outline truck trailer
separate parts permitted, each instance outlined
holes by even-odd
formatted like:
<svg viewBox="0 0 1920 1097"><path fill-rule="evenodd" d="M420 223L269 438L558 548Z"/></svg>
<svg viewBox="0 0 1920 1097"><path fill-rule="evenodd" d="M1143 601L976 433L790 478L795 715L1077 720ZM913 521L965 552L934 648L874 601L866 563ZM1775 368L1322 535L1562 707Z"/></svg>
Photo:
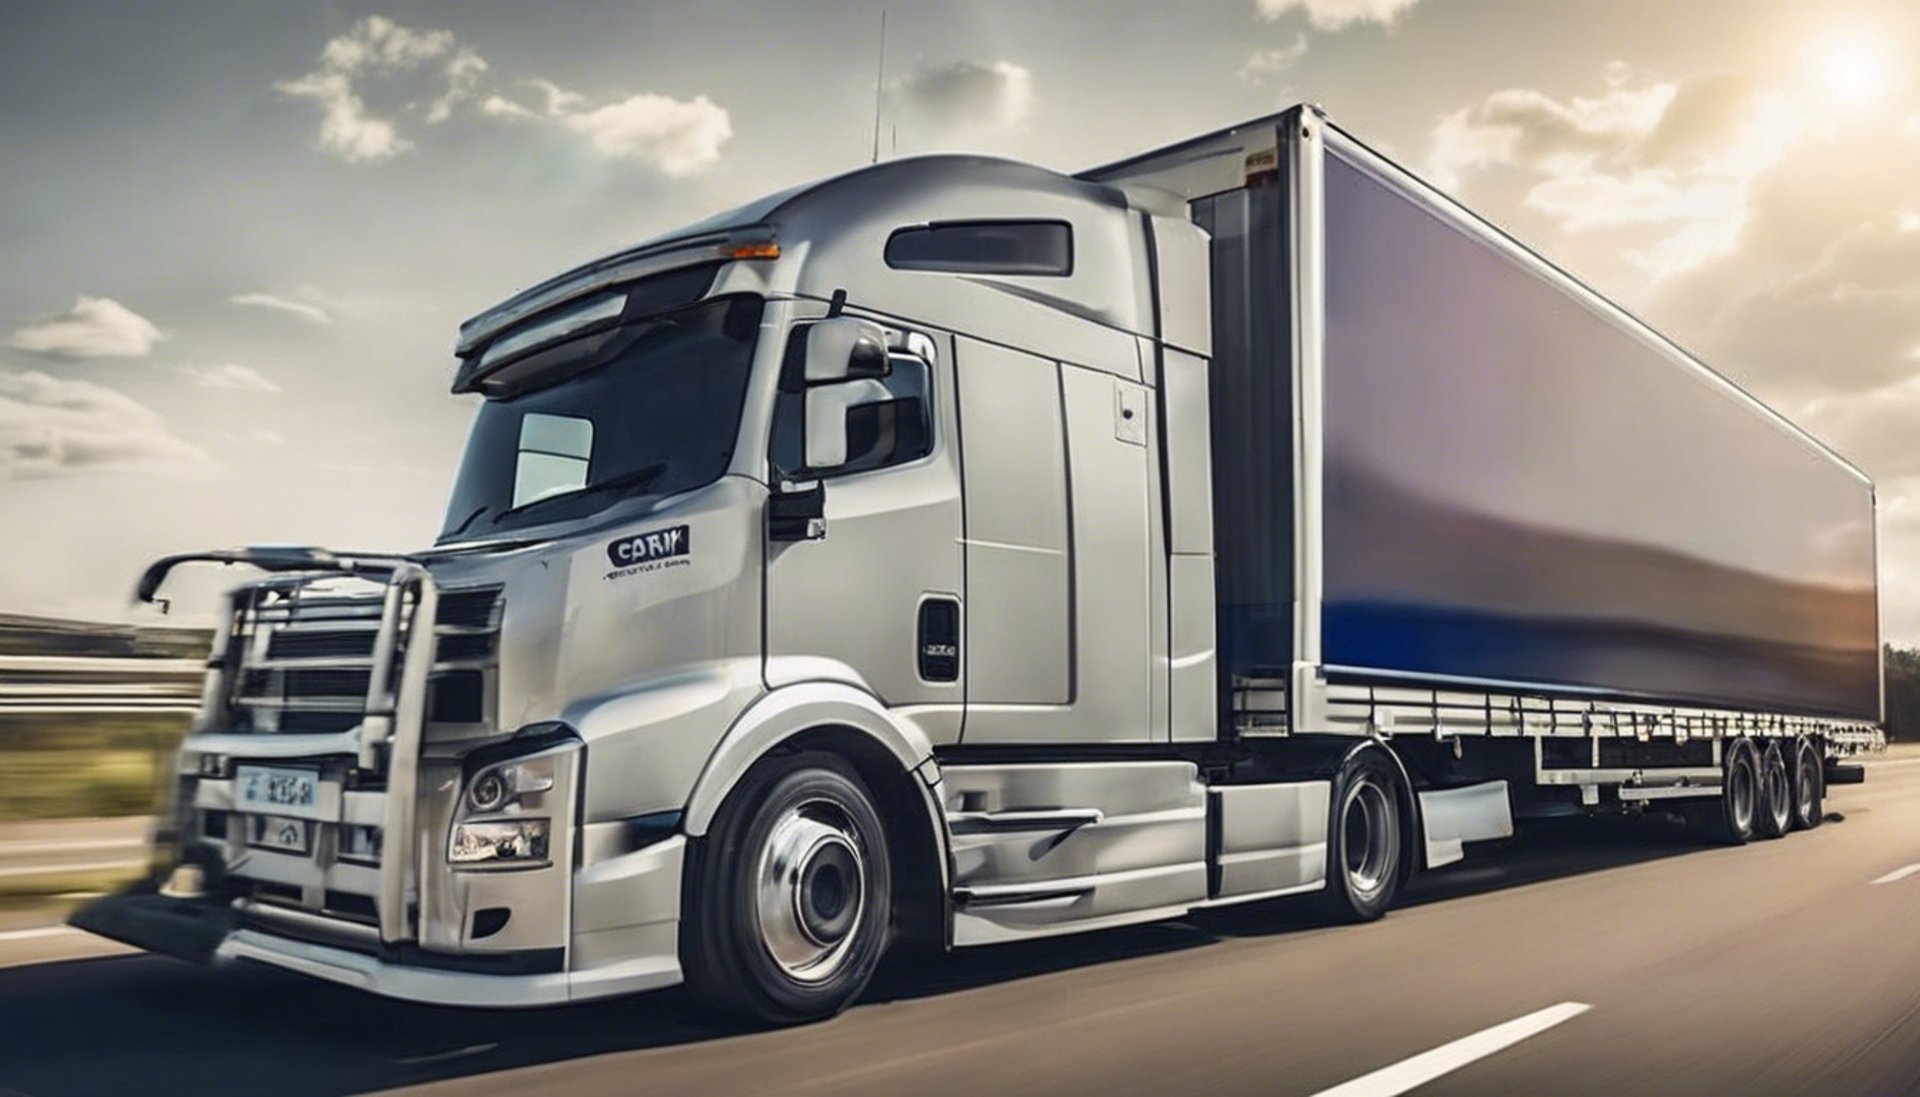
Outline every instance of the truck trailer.
<svg viewBox="0 0 1920 1097"><path fill-rule="evenodd" d="M1873 485L1859 470L1668 339L1304 106L1076 175L978 155L890 160L765 198L538 283L461 326L453 388L479 404L438 542L412 554L257 548L168 557L140 579L147 601L179 563L247 564L265 573L227 595L151 879L78 912L77 926L194 961L255 961L413 1001L506 1007L568 1002L686 983L703 1002L772 1024L820 1019L848 1006L895 943L960 948L1178 917L1203 908L1301 895L1336 922L1380 918L1407 879L1540 817L1596 812L1680 814L1705 841L1738 844L1820 824L1824 784L1861 773L1840 759L1882 741Z"/></svg>

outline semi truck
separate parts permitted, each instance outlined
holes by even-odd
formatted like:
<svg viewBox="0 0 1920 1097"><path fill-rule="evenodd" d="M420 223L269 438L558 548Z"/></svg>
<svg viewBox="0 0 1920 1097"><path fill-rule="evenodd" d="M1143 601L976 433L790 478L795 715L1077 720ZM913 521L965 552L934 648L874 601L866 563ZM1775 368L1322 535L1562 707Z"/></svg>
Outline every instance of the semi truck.
<svg viewBox="0 0 1920 1097"><path fill-rule="evenodd" d="M81 910L76 925L193 961L254 961L408 1000L498 1008L569 1002L686 983L702 1002L767 1023L807 1022L846 1008L894 945L962 948L1180 917L1205 908L1299 895L1334 922L1378 919L1408 879L1541 817L1601 812L1678 814L1706 841L1738 844L1820 824L1825 783L1861 774L1840 759L1882 741L1873 485L1856 467L1637 319L1330 122L1306 105L1076 175L978 155L889 160L767 197L543 281L461 325L452 389L479 403L437 543L406 555L263 547L167 557L139 581L148 601L180 563L245 564L261 572L226 596L151 880Z"/></svg>

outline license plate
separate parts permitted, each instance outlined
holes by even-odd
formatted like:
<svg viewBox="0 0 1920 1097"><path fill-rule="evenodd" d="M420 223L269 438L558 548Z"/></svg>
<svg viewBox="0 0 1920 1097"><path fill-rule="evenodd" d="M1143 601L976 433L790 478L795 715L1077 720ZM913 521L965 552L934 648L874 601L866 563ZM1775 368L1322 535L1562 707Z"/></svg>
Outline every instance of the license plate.
<svg viewBox="0 0 1920 1097"><path fill-rule="evenodd" d="M234 810L244 813L257 810L260 814L275 814L295 817L318 818L324 814L321 802L321 786L318 771L309 769L242 765L236 768L234 788Z"/></svg>
<svg viewBox="0 0 1920 1097"><path fill-rule="evenodd" d="M311 826L306 820L275 816L257 816L248 816L248 841L252 846L305 855L309 850Z"/></svg>

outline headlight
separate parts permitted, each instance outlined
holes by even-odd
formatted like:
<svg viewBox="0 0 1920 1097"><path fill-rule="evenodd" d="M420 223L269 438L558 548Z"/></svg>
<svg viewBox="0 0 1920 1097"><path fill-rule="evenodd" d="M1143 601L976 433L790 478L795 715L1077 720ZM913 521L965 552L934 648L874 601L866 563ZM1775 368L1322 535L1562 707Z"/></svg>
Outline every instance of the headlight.
<svg viewBox="0 0 1920 1097"><path fill-rule="evenodd" d="M449 850L449 862L457 865L518 864L530 867L547 862L549 843L549 820L542 818L526 818L459 823L455 826Z"/></svg>
<svg viewBox="0 0 1920 1097"><path fill-rule="evenodd" d="M553 759L548 757L498 764L479 772L468 785L467 804L473 812L492 813L518 802L524 795L551 790L554 784Z"/></svg>
<svg viewBox="0 0 1920 1097"><path fill-rule="evenodd" d="M554 791L561 781L573 788L572 772L578 758L579 740L571 738L528 754L472 768L461 791L448 837L447 864L457 869L525 869L549 865L553 819L568 817L567 791Z"/></svg>

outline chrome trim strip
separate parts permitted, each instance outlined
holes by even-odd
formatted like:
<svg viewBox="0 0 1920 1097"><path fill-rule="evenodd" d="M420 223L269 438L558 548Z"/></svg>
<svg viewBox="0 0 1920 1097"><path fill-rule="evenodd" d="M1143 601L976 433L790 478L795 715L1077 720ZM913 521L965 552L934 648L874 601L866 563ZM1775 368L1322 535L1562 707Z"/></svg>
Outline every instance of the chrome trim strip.
<svg viewBox="0 0 1920 1097"><path fill-rule="evenodd" d="M233 908L244 916L275 924L295 932L303 932L366 945L379 945L380 933L376 927L357 922L244 898L233 901Z"/></svg>
<svg viewBox="0 0 1920 1097"><path fill-rule="evenodd" d="M1102 822L1106 815L1099 809L1064 808L1047 810L972 811L951 813L946 816L952 834L970 834L1005 831L1044 830L1070 830Z"/></svg>

